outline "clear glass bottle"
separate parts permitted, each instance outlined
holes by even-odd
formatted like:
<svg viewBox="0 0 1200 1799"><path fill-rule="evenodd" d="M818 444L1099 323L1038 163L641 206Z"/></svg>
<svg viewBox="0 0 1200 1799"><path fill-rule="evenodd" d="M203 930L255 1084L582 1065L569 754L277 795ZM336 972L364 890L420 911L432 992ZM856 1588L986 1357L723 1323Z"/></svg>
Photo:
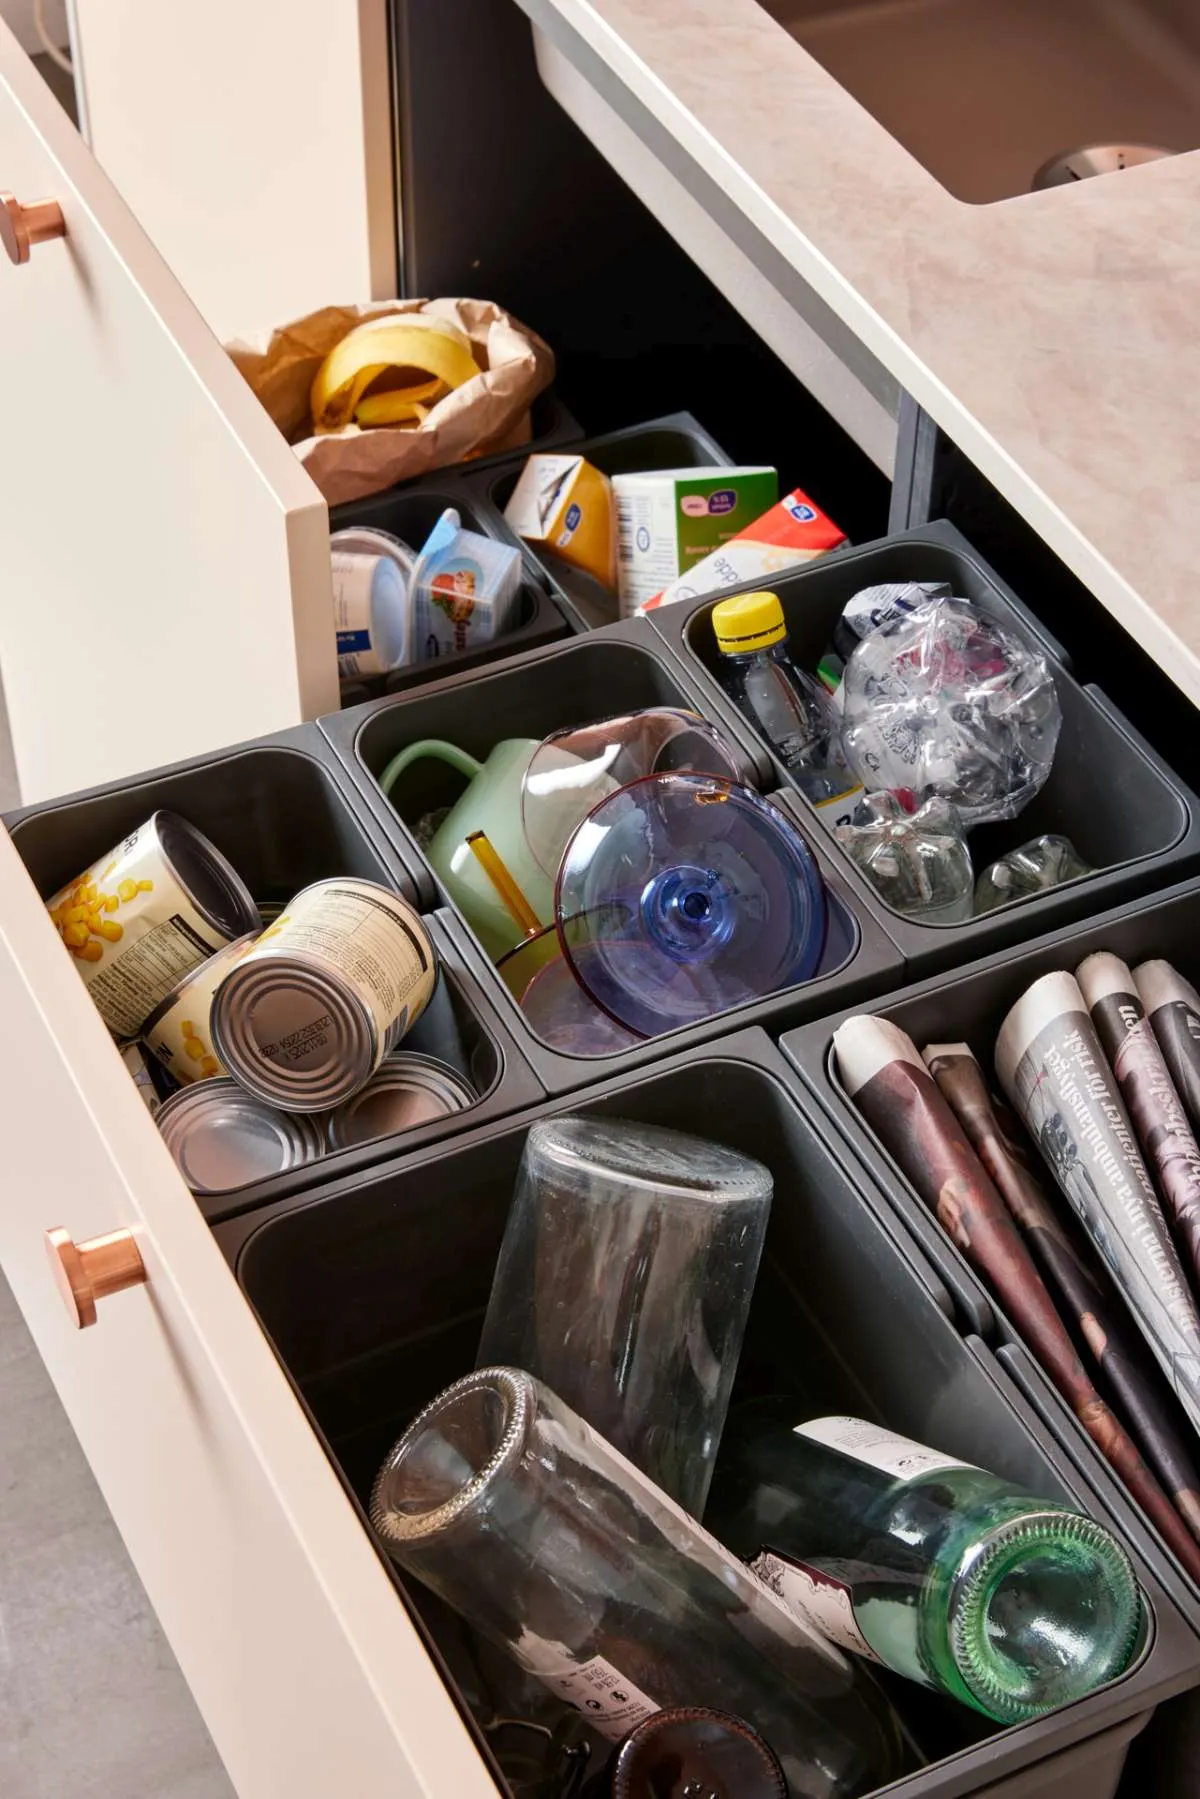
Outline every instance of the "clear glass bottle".
<svg viewBox="0 0 1200 1799"><path fill-rule="evenodd" d="M681 1707L661 1711L638 1725L620 1746L608 1767L587 1788L583 1799L788 1799L787 1781L776 1756L758 1732L739 1718L705 1708Z"/></svg>
<svg viewBox="0 0 1200 1799"><path fill-rule="evenodd" d="M604 1117L571 1115L535 1123L528 1134L477 1357L478 1365L516 1365L536 1376L694 1517L701 1517L733 1384L771 1206L773 1179L766 1166L718 1144L664 1128Z"/></svg>
<svg viewBox="0 0 1200 1799"><path fill-rule="evenodd" d="M722 684L744 717L765 736L808 798L816 805L840 796L857 784L846 768L840 750L838 724L831 699L821 684L791 662L782 605L775 593L757 591L720 602L713 608L713 625L721 658L718 674Z"/></svg>
<svg viewBox="0 0 1200 1799"><path fill-rule="evenodd" d="M389 1454L375 1484L371 1520L390 1555L555 1692L575 1704L600 1734L617 1742L645 1717L665 1707L700 1704L745 1718L773 1746L797 1799L851 1799L895 1778L906 1767L906 1745L895 1712L850 1660L787 1610L731 1556L543 1385L518 1369L481 1369L450 1387L419 1416Z"/></svg>
<svg viewBox="0 0 1200 1799"><path fill-rule="evenodd" d="M1001 1479L862 1420L836 1416L793 1428L751 1410L737 1422L720 1463L710 1511L722 1540L746 1558L792 1609L819 1624L833 1640L1005 1723L1021 1721L1078 1698L1125 1670L1138 1644L1143 1609L1133 1569L1123 1549L1103 1526L1055 1502L1028 1496Z"/></svg>

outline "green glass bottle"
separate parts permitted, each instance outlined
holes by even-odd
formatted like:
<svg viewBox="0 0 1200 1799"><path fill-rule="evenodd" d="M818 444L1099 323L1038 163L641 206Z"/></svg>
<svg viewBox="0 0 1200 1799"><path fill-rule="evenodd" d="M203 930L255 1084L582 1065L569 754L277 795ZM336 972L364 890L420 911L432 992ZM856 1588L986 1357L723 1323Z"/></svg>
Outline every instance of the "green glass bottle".
<svg viewBox="0 0 1200 1799"><path fill-rule="evenodd" d="M856 1418L825 1418L797 1427L761 1421L730 1421L705 1522L796 1611L804 1614L835 1641L1007 1724L1024 1720L1080 1697L1126 1669L1139 1641L1143 1609L1134 1571L1123 1549L1103 1526L1053 1501L1032 1498L995 1476Z"/></svg>

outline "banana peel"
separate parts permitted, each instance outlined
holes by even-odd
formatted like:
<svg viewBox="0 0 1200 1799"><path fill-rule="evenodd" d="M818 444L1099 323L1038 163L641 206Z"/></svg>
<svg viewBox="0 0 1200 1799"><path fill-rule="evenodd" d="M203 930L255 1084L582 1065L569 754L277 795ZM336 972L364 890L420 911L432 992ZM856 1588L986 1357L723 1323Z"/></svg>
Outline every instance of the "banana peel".
<svg viewBox="0 0 1200 1799"><path fill-rule="evenodd" d="M430 411L430 407L410 397L414 390L408 389L365 396L359 403L354 416L356 424L363 428L422 424ZM439 381L431 385L440 399L447 390L445 384Z"/></svg>
<svg viewBox="0 0 1200 1799"><path fill-rule="evenodd" d="M414 416L404 410L432 398L443 385L448 390L458 388L480 373L467 334L447 320L410 315L390 316L365 321L334 346L319 368L313 382L310 399L314 428L319 433L340 430L356 417L359 424L404 422ZM377 416L364 418L362 408L368 387L390 370L414 370L426 377L369 398L368 409ZM389 402L381 415L376 409L379 401Z"/></svg>

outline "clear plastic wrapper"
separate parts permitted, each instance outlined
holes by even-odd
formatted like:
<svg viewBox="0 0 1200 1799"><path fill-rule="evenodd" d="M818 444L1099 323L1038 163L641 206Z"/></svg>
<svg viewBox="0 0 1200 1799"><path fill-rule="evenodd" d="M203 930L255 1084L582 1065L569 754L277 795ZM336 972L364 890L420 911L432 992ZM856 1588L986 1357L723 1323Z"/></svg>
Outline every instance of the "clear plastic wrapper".
<svg viewBox="0 0 1200 1799"><path fill-rule="evenodd" d="M935 796L910 813L892 792L870 793L858 805L852 823L837 825L835 836L887 905L901 913L927 923L960 923L971 917L974 879L971 857L956 809L948 802Z"/></svg>
<svg viewBox="0 0 1200 1799"><path fill-rule="evenodd" d="M1048 663L1013 631L980 613L966 600L935 601L877 629L861 641L845 666L842 744L849 765L869 790L888 789L911 794L919 801L936 794L955 804L966 826L1017 816L1041 788L1049 775L1061 725L1061 708Z"/></svg>

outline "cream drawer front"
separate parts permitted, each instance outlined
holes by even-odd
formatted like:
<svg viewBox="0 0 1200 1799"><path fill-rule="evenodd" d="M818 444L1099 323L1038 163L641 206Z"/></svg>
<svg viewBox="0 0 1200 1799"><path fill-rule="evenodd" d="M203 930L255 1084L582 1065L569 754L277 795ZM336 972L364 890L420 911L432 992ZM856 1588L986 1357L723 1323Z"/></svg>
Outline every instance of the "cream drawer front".
<svg viewBox="0 0 1200 1799"><path fill-rule="evenodd" d="M135 1090L8 837L0 830L0 1135L5 1176L0 1191L0 1261L241 1799L317 1799L377 1793L402 1799L495 1799L495 1787ZM125 1227L133 1233L147 1270L148 1283L100 1300L96 1326L79 1332L68 1317L43 1248L42 1232L63 1225L79 1240Z"/></svg>
<svg viewBox="0 0 1200 1799"><path fill-rule="evenodd" d="M0 256L0 388L5 400L5 444L0 482L0 665L23 800L33 801L289 725L338 704L324 503L7 29L0 24L0 189L25 203L51 197L62 207L66 237L37 244L19 267Z"/></svg>

